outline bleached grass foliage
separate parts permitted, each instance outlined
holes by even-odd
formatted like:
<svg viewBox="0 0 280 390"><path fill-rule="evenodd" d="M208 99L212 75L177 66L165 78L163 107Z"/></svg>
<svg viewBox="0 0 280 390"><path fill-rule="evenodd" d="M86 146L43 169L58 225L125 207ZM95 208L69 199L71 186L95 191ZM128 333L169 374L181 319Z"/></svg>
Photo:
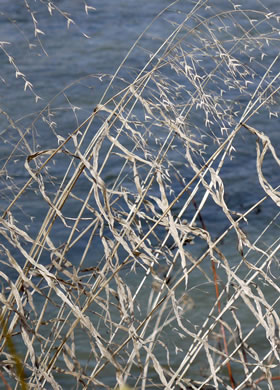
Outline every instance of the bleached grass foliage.
<svg viewBox="0 0 280 390"><path fill-rule="evenodd" d="M221 9L219 1L198 1L186 10L185 2L174 1L156 17L139 38L113 77L94 75L88 78L94 87L108 86L87 118L79 117L80 106L75 105L75 83L70 85L51 101L24 126L1 107L1 113L7 124L1 128L1 139L10 145L7 157L1 161L1 199L3 211L0 222L1 244L1 353L0 380L5 387L42 389L77 388L115 388L126 384L135 388L194 389L276 389L279 384L279 227L278 223L280 195L272 170L279 172L280 161L272 131L278 123L279 99L279 48L280 18L259 1L253 10L226 0ZM9 55L9 42L1 42L1 48L26 90L30 90L39 101L36 89ZM150 52L149 39L156 23L166 23L167 38L157 41L157 48ZM24 5L32 18L36 42L45 50L40 38L44 33L33 10L33 2L25 0ZM68 26L74 23L75 17L61 10L52 1L41 1L54 18L58 12L64 17ZM72 131L62 132L59 113L66 107L76 123ZM141 52L146 64L140 69L133 69L129 60ZM16 158L25 174L25 183L16 181L14 166ZM43 134L48 139L42 148L35 148ZM93 7L85 3L86 12L94 12ZM24 367L24 376L19 376L20 364ZM244 178L243 164L249 164Z"/></svg>

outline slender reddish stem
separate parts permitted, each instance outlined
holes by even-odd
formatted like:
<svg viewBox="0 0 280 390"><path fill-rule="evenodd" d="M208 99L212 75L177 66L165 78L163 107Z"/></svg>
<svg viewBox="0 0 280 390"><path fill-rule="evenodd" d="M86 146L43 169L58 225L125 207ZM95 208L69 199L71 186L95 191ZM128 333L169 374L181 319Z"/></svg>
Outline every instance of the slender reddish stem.
<svg viewBox="0 0 280 390"><path fill-rule="evenodd" d="M219 294L218 277L215 264L213 260L211 260L211 263L213 275L215 289L217 301L218 311L219 315L221 312L221 303L219 298ZM224 351L227 356L228 356L228 349L225 331L223 324L221 323L220 325L222 337L223 339ZM233 376L230 361L228 361L226 365L227 367L229 377L232 388L235 389L236 385ZM202 228L206 231L208 231L205 224L201 214L200 212L198 213ZM197 211L198 209L195 199L192 200L194 206Z"/></svg>

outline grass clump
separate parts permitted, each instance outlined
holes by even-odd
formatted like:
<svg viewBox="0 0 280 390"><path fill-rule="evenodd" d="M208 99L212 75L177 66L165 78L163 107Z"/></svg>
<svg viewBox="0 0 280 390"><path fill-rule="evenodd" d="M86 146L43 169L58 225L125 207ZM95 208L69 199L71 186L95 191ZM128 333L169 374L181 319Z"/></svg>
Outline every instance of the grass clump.
<svg viewBox="0 0 280 390"><path fill-rule="evenodd" d="M278 223L279 189L273 172L278 172L279 162L273 129L277 122L279 91L279 16L259 2L253 10L226 1L222 9L214 2L198 1L192 7L176 0L158 13L137 40L113 76L105 74L88 74L70 84L45 104L44 99L40 111L15 120L7 109L0 108L5 123L0 136L10 145L1 167L2 216L0 221L2 332L0 341L2 381L10 382L17 388L124 388L126 383L133 388L200 389L222 388L241 389L272 388L279 380L279 228ZM41 96L7 49L9 43L1 42L1 49L32 99L41 105ZM64 18L68 27L75 24L75 18L49 1L36 4L54 18ZM26 1L23 9L33 21L35 43L45 51L37 10ZM163 22L166 37L158 37L155 32ZM92 104L91 89L102 91ZM140 55L143 67L135 67L133 60ZM15 174L15 163L23 173L18 181ZM96 12L91 5L85 4L85 12ZM82 107L81 91L87 102ZM156 45L151 44L150 36L155 38Z"/></svg>

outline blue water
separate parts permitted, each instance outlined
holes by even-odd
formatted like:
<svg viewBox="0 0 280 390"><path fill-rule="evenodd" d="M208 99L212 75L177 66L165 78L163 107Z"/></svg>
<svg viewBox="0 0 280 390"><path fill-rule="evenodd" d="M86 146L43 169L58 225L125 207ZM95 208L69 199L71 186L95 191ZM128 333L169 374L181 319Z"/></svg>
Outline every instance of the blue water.
<svg viewBox="0 0 280 390"><path fill-rule="evenodd" d="M38 27L45 33L39 35L42 46L34 37L34 28L31 17L21 2L1 1L0 10L0 39L11 43L3 46L13 58L17 67L33 85L34 94L24 90L24 80L15 77L15 70L9 62L5 53L0 50L0 89L0 108L8 114L15 124L26 135L29 151L23 141L14 151L19 139L18 130L10 126L4 114L0 116L0 169L6 168L0 179L0 212L4 211L30 176L24 167L25 156L42 150L56 148L59 144L55 133L64 139L73 132L90 114L101 98L112 76L138 37L158 13L172 2L166 0L144 1L130 0L102 0L88 2L95 10L86 15L82 1L72 0L62 0L57 2L58 7L70 13L76 25L71 24L68 30L65 18L56 11L51 18L46 6L39 2L30 2L31 9L37 12ZM253 136L243 129L232 144L236 150L232 155L232 160L227 158L221 173L225 186L225 198L230 209L242 213L265 195L258 182L256 174L256 150ZM176 4L150 28L131 54L105 97L104 102L127 84L146 63L150 56L174 29L173 23L181 23L194 4L190 1L183 1ZM32 184L12 209L13 214L21 228L25 227L30 237L35 237L48 210L48 205L37 197L36 185ZM258 210L248 217L249 224L243 223L242 227L253 241L265 226L275 215L278 209L269 198ZM264 108L250 120L250 124L268 135L279 155L279 120L275 117L269 120L268 111ZM214 202L210 201L203 211L204 223L214 239L230 224ZM255 83L259 82L266 68L273 60L279 49L279 44L278 40L263 48L266 54L263 63L259 53L259 61L250 65L249 57L256 54L257 49L240 54L240 58L256 72ZM50 166L49 174L55 177L49 181L49 192L53 191L64 175L71 157L60 155L55 164ZM264 175L273 187L279 185L279 168L269 153L264 164ZM184 149L176 150L169 155L187 183L194 173L182 164ZM112 186L119 172L118 160L113 158L102 174L107 186ZM200 18L209 17L219 11L224 13L233 7L227 2L213 1L207 9L201 11ZM83 267L96 265L103 257L102 243L96 243L89 251ZM53 243L62 246L70 233L61 222L57 220L53 233ZM231 90L227 96L242 112L250 99L246 94L241 97L237 90ZM232 233L226 241L223 248L235 265L236 239ZM89 238L89 233L67 255L74 265ZM71 198L63 210L66 216L77 216L81 205ZM199 131L204 125L200 111L192 110L190 121L200 137ZM74 193L84 199L89 189L89 181L82 176ZM263 240L268 245L279 235L279 228L275 223ZM265 6L272 12L279 12L278 1L265 1ZM205 141L209 144L205 158L217 147L207 133ZM208 309L209 303L203 301L204 294L199 290L196 295L201 303L201 311ZM17 275L15 271L1 264L1 270L7 273L13 281ZM246 7L265 11L262 6L254 1L246 1ZM96 132L101 121L93 125L85 144ZM263 23L257 26L256 35L266 32L267 26ZM188 36L187 44L191 47L199 42L198 38ZM209 62L204 63L201 55L202 64L201 75L213 65ZM199 272L190 282L190 289L199 284ZM172 189L177 195L184 186L177 181ZM189 249L198 257L206 248ZM178 215L182 204L178 202L173 209L174 215ZM190 220L195 210L189 209L184 217ZM53 119L58 125L51 131L48 122ZM276 74L279 69L279 60L271 73ZM180 80L180 76L170 72L175 82ZM272 109L278 111L279 95ZM240 15L240 23L248 23L244 15ZM197 193L197 203L202 198L204 191ZM143 112L138 108L137 116L143 120ZM196 25L197 19L189 22L189 28ZM42 261L47 266L50 260L43 256ZM275 268L274 276L279 278L279 269ZM199 322L199 309L193 319ZM153 128L161 138L159 126ZM48 105L52 112L53 117L48 117ZM78 227L85 228L87 222L82 222ZM232 47L233 43L230 39L227 47ZM226 38L221 30L220 39ZM129 141L124 138L123 143L129 145ZM36 104L34 96L40 96ZM184 40L184 31L179 35ZM92 217L90 212L83 217ZM217 27L219 22L213 17ZM105 231L109 238L111 232ZM215 135L220 135L216 128ZM125 206L120 202L120 209ZM23 265L23 258L18 262ZM236 31L242 31L236 26ZM8 243L3 239L3 245ZM74 106L79 109L73 111ZM164 231L158 233L164 235Z"/></svg>

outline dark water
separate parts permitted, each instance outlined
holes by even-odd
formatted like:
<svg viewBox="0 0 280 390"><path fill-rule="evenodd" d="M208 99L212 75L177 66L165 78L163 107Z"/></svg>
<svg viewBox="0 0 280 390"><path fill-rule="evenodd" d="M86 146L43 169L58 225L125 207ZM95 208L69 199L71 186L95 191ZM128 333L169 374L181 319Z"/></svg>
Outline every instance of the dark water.
<svg viewBox="0 0 280 390"><path fill-rule="evenodd" d="M43 99L34 104L34 95L23 91L24 83L20 77L16 79L14 70L4 53L0 51L1 75L6 82L1 85L0 103L3 110L7 112L20 127L24 130L30 127L38 136L34 140L31 152L57 146L57 138L52 136L47 126L36 118L40 112L56 95L53 105L57 107L56 120L59 125L58 134L64 138L76 128L77 122L69 107L69 103L80 108L76 113L79 123L88 116L99 100L113 74L139 35L159 12L171 2L167 1L121 1L117 6L111 1L98 1L91 4L97 10L91 11L87 17L81 2L73 1L59 1L59 9L68 11L72 15L76 25L71 24L67 31L67 19L55 12L52 18L46 8L34 2L32 10L37 10L36 16L39 27L46 35L39 34L44 51L34 37L34 27L30 16L24 7L17 2L4 1L1 5L2 11L0 29L1 40L11 42L6 48L20 70L33 85L34 93ZM263 193L261 188L259 194L249 186L255 187L255 175L251 174L255 169L255 147L247 144L249 137L243 132L234 145L238 151L233 162L226 163L222 173L227 186L226 191L230 195L228 201L231 207L240 210L255 202ZM170 14L170 20L180 22L193 6L192 2L183 5L179 1L165 17L156 22L146 34L140 44L147 50L155 50L163 39L171 32L173 27L168 21ZM6 130L7 123L2 116L1 166L12 151L18 136L16 131L10 128ZM9 175L17 178L19 187L26 180L28 174L22 164L24 155L19 152L12 158L13 164L9 164ZM128 59L122 72L127 74L143 66L147 58L142 52L136 49ZM271 163L268 156L265 173L273 186L278 184L278 167ZM277 150L279 143L278 130L272 121L269 130L269 134ZM266 132L267 111L263 114L251 123ZM227 11L229 6L213 3L213 11L210 7L203 12L213 15L214 10ZM271 44L271 51L266 51L268 65L274 57L276 48ZM264 3L273 12L277 12L277 2ZM1 209L5 209L10 201L2 196ZM263 11L263 7L253 7L256 2L248 2L247 6ZM65 169L61 164L57 168L56 175L61 167L62 175ZM18 23L11 23L11 16ZM113 88L118 89L117 81ZM90 36L87 40L82 34ZM32 129L34 122L37 130ZM242 185L246 179L246 188ZM97 78L102 75L102 82ZM111 173L114 178L114 167ZM30 44L36 46L29 49ZM66 93L61 94L64 88Z"/></svg>
<svg viewBox="0 0 280 390"><path fill-rule="evenodd" d="M15 69L9 62L5 53L0 50L0 75L3 79L0 95L0 106L13 120L23 132L29 129L27 137L31 149L30 153L40 150L57 147L57 138L37 115L50 103L55 107L55 119L58 124L57 133L65 138L91 113L103 94L114 73L137 38L157 14L172 2L162 0L150 1L146 0L140 1L135 0L117 1L113 0L93 1L87 4L97 9L85 15L83 2L75 0L57 1L60 10L66 10L72 15L76 25L71 24L68 30L66 19L56 11L51 18L46 7L39 2L32 2L32 9L37 11L38 28L46 34L40 34L42 46L34 37L34 26L30 15L20 1L2 1L0 7L0 40L12 42L4 47L13 58L17 67L33 85L34 93L24 91L24 80L15 77ZM244 131L236 137L234 144L236 151L232 160L227 160L221 174L225 184L225 195L229 208L242 213L265 195L257 180L255 162L256 152L255 145L248 133ZM140 45L146 49L136 48L119 74L128 78L145 65L149 52L157 49L163 39L173 31L173 27L169 20L180 23L193 6L193 1L177 3L165 16L154 24L143 38ZM13 155L7 166L9 177L0 177L0 210L4 211L13 197L29 177L24 165L26 150L23 143ZM29 221L29 233L32 237L36 233L43 215L47 212L48 206L37 205L35 192L30 190L23 195L20 205L24 210L12 210L21 222L22 215L35 215L38 220ZM263 207L249 217L249 224L243 226L249 237L253 239L258 236L261 230L274 216L278 210L272 201L267 200ZM18 140L18 131L10 127L4 115L0 117L0 168L2 168ZM280 153L279 121L275 119L268 122L268 111L261 111L260 115L256 115L249 124L269 135L276 151ZM227 222L222 214L217 214L216 206L212 204L203 212L208 230L217 235L226 228ZM272 156L268 155L264 165L264 173L272 186L279 185L279 166L273 161ZM227 11L230 7L227 2L213 1L201 16L212 15L213 10ZM279 46L273 45L266 52L265 68L273 61ZM64 176L65 166L62 159L53 169L53 173L58 179ZM278 1L263 1L270 12L279 12ZM118 166L108 166L107 179L113 181L118 172ZM265 238L267 245L279 234L278 227L274 227ZM236 248L236 240L226 242L228 255L234 256ZM62 224L56 231L56 243L62 243L65 238ZM246 1L246 7L264 11L263 7L254 1ZM122 82L116 81L106 96L107 98L117 91ZM80 183L79 192L86 193L88 189L86 181ZM239 103L245 107L247 103L246 98L242 97ZM70 104L81 108L73 113ZM238 94L232 93L233 99L239 100ZM180 205L174 207L174 213L179 212ZM98 250L95 246L94 254L99 259ZM34 94L41 99L34 103ZM69 210L76 206L69 203ZM257 31L262 32L263 27L259 26ZM192 284L197 284L198 280L194 278ZM173 189L178 193L182 188ZM174 155L180 165L179 157ZM209 152L214 149L210 144ZM194 115L193 121L199 120Z"/></svg>

